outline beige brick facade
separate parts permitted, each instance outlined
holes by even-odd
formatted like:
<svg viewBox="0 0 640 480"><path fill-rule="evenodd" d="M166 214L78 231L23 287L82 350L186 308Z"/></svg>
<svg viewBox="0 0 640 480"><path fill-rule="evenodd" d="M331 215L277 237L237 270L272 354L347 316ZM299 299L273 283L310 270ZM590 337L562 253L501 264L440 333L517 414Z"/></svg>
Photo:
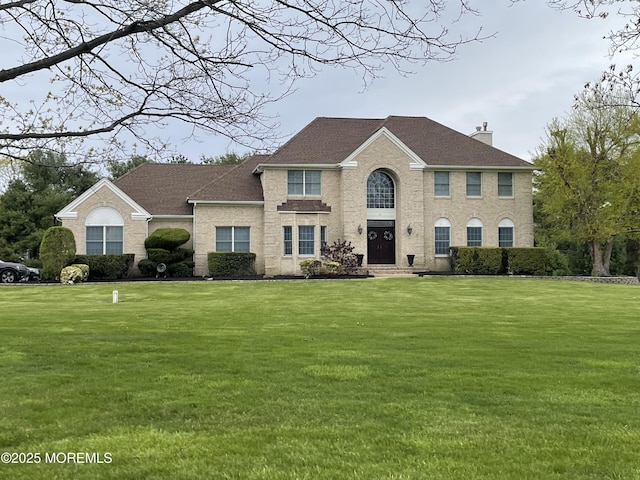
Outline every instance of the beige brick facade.
<svg viewBox="0 0 640 480"><path fill-rule="evenodd" d="M467 245L467 225L481 226L482 245L497 247L500 224L513 226L513 246L533 247L532 167L523 161L426 119L388 117L381 128L369 130L377 121L348 120L336 127L333 136L345 132L351 135L342 150L319 135L313 136L308 127L299 134L304 141L288 143L273 155L253 157L235 170L230 167L189 167L181 188L171 185L173 202L170 206L161 192L154 192L149 175L162 171L155 181L166 189L166 168L147 166L140 176L147 188L137 192L135 170L124 183L101 181L58 214L64 225L74 231L79 253L84 253L86 220L94 209L108 207L121 215L124 232L123 253L135 253L136 262L146 257L143 240L158 227L181 227L192 233L188 246L195 250L195 275L208 275L207 254L216 250L216 229L223 227L248 227L250 232L250 251L256 254L256 271L267 276L301 274L300 261L309 258L320 258L321 240L331 243L340 240L350 241L358 254L364 255L364 268L378 262L406 268L408 255L415 256L414 267L418 270L448 270L449 263L447 255L436 255L435 224L449 226L449 246ZM367 181L377 171L384 172L394 183L394 208L367 208ZM288 193L289 170L321 172L320 193L292 195ZM383 225L387 252L384 263L371 253L376 225ZM480 173L481 193L475 196L467 196L467 172ZM448 172L449 190L447 195L437 196L435 190L435 172ZM313 251L299 253L300 227L306 235L313 231ZM323 119L309 125L323 131L336 125L335 119ZM498 195L499 174L511 181L506 194ZM290 245L285 246L285 230L291 233ZM170 171L177 176L179 166L172 166ZM483 131L485 139L490 141L490 132ZM176 213L159 215L160 210ZM148 211L135 198L140 198ZM392 132L394 128L404 140ZM424 142L432 137L434 143ZM316 143L315 150L308 145Z"/></svg>

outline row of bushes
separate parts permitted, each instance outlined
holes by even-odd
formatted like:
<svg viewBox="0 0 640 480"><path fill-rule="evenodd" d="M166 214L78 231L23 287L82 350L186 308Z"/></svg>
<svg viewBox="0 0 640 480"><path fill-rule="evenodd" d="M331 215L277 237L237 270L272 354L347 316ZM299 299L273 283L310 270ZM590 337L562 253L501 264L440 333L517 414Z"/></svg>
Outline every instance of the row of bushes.
<svg viewBox="0 0 640 480"><path fill-rule="evenodd" d="M510 247L506 248L496 247L450 247L450 254L451 266L454 273L485 275L511 274L516 275L551 275L559 266L560 259L558 259L557 252L537 247L526 248Z"/></svg>
<svg viewBox="0 0 640 480"><path fill-rule="evenodd" d="M84 264L89 266L89 280L114 280L127 278L134 264L134 254L109 254L105 255L80 255L75 257L72 264Z"/></svg>

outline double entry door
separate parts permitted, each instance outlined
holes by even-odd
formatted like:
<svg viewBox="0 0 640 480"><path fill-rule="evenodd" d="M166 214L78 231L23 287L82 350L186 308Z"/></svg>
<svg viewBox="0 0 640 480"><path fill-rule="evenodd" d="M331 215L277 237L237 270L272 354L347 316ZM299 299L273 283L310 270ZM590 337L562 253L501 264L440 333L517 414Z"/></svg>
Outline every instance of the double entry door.
<svg viewBox="0 0 640 480"><path fill-rule="evenodd" d="M368 250L368 264L395 264L395 247L396 243L395 238L395 220L369 220L367 224Z"/></svg>

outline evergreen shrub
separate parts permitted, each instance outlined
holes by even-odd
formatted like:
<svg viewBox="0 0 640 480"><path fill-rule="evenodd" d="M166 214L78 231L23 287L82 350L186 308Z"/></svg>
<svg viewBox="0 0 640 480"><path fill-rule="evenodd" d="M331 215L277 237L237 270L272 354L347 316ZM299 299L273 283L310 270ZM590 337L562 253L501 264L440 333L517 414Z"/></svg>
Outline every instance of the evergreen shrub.
<svg viewBox="0 0 640 480"><path fill-rule="evenodd" d="M61 270L73 260L76 254L76 245L73 233L70 229L60 226L55 226L47 229L40 245L40 257L43 266L41 273L42 278L48 280L58 280Z"/></svg>
<svg viewBox="0 0 640 480"><path fill-rule="evenodd" d="M498 247L450 247L450 259L452 268L455 273L463 274L484 275L496 275L505 272L503 256L503 249Z"/></svg>
<svg viewBox="0 0 640 480"><path fill-rule="evenodd" d="M548 252L544 248L528 247L530 248L516 247L504 248L507 256L508 272L515 275L537 275L541 276L547 274L547 260L549 256Z"/></svg>
<svg viewBox="0 0 640 480"><path fill-rule="evenodd" d="M88 265L90 270L89 277L90 280L113 280L127 278L134 264L135 254L108 254L106 255L80 255L75 258L74 263L83 263Z"/></svg>
<svg viewBox="0 0 640 480"><path fill-rule="evenodd" d="M209 275L213 277L223 277L228 278L250 276L256 275L255 264L256 254L245 252L208 252L208 263Z"/></svg>

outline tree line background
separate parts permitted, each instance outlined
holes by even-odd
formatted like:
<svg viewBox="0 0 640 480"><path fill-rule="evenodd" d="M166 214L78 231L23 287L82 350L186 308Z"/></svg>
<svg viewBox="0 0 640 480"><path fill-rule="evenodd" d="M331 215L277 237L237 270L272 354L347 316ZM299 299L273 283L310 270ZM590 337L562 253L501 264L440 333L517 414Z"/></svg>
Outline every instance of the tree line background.
<svg viewBox="0 0 640 480"><path fill-rule="evenodd" d="M296 81L329 66L348 68L361 72L365 87L387 64L406 74L414 64L450 60L464 45L486 39L482 31L459 32L460 18L482 13L465 0L413 2L364 0L360 1L289 0L259 2L208 0L150 3L145 0L107 0L103 2L30 0L0 4L1 43L13 64L0 70L0 84L36 80L51 86L27 102L0 96L0 248L2 260L37 259L39 241L58 211L97 180L96 164L114 179L149 159L116 155L125 150L124 137L132 137L161 158L166 149L161 139L149 137L145 128L171 120L181 121L206 134L222 135L243 146L256 139L265 145L278 141L276 123L262 114L265 106L290 94ZM606 275L638 273L640 130L638 116L640 80L632 65L612 66L576 96L574 111L564 119L550 119L547 138L535 156L534 196L536 244L563 254L558 273ZM632 0L547 0L548 5L590 19L615 15L621 27L609 34L611 53L636 50L640 39L640 3ZM255 78L271 78L270 91L258 91ZM233 154L228 158L200 159L214 163L242 160ZM184 157L173 156L163 161L186 162ZM98 149L85 145L87 138L102 146Z"/></svg>

